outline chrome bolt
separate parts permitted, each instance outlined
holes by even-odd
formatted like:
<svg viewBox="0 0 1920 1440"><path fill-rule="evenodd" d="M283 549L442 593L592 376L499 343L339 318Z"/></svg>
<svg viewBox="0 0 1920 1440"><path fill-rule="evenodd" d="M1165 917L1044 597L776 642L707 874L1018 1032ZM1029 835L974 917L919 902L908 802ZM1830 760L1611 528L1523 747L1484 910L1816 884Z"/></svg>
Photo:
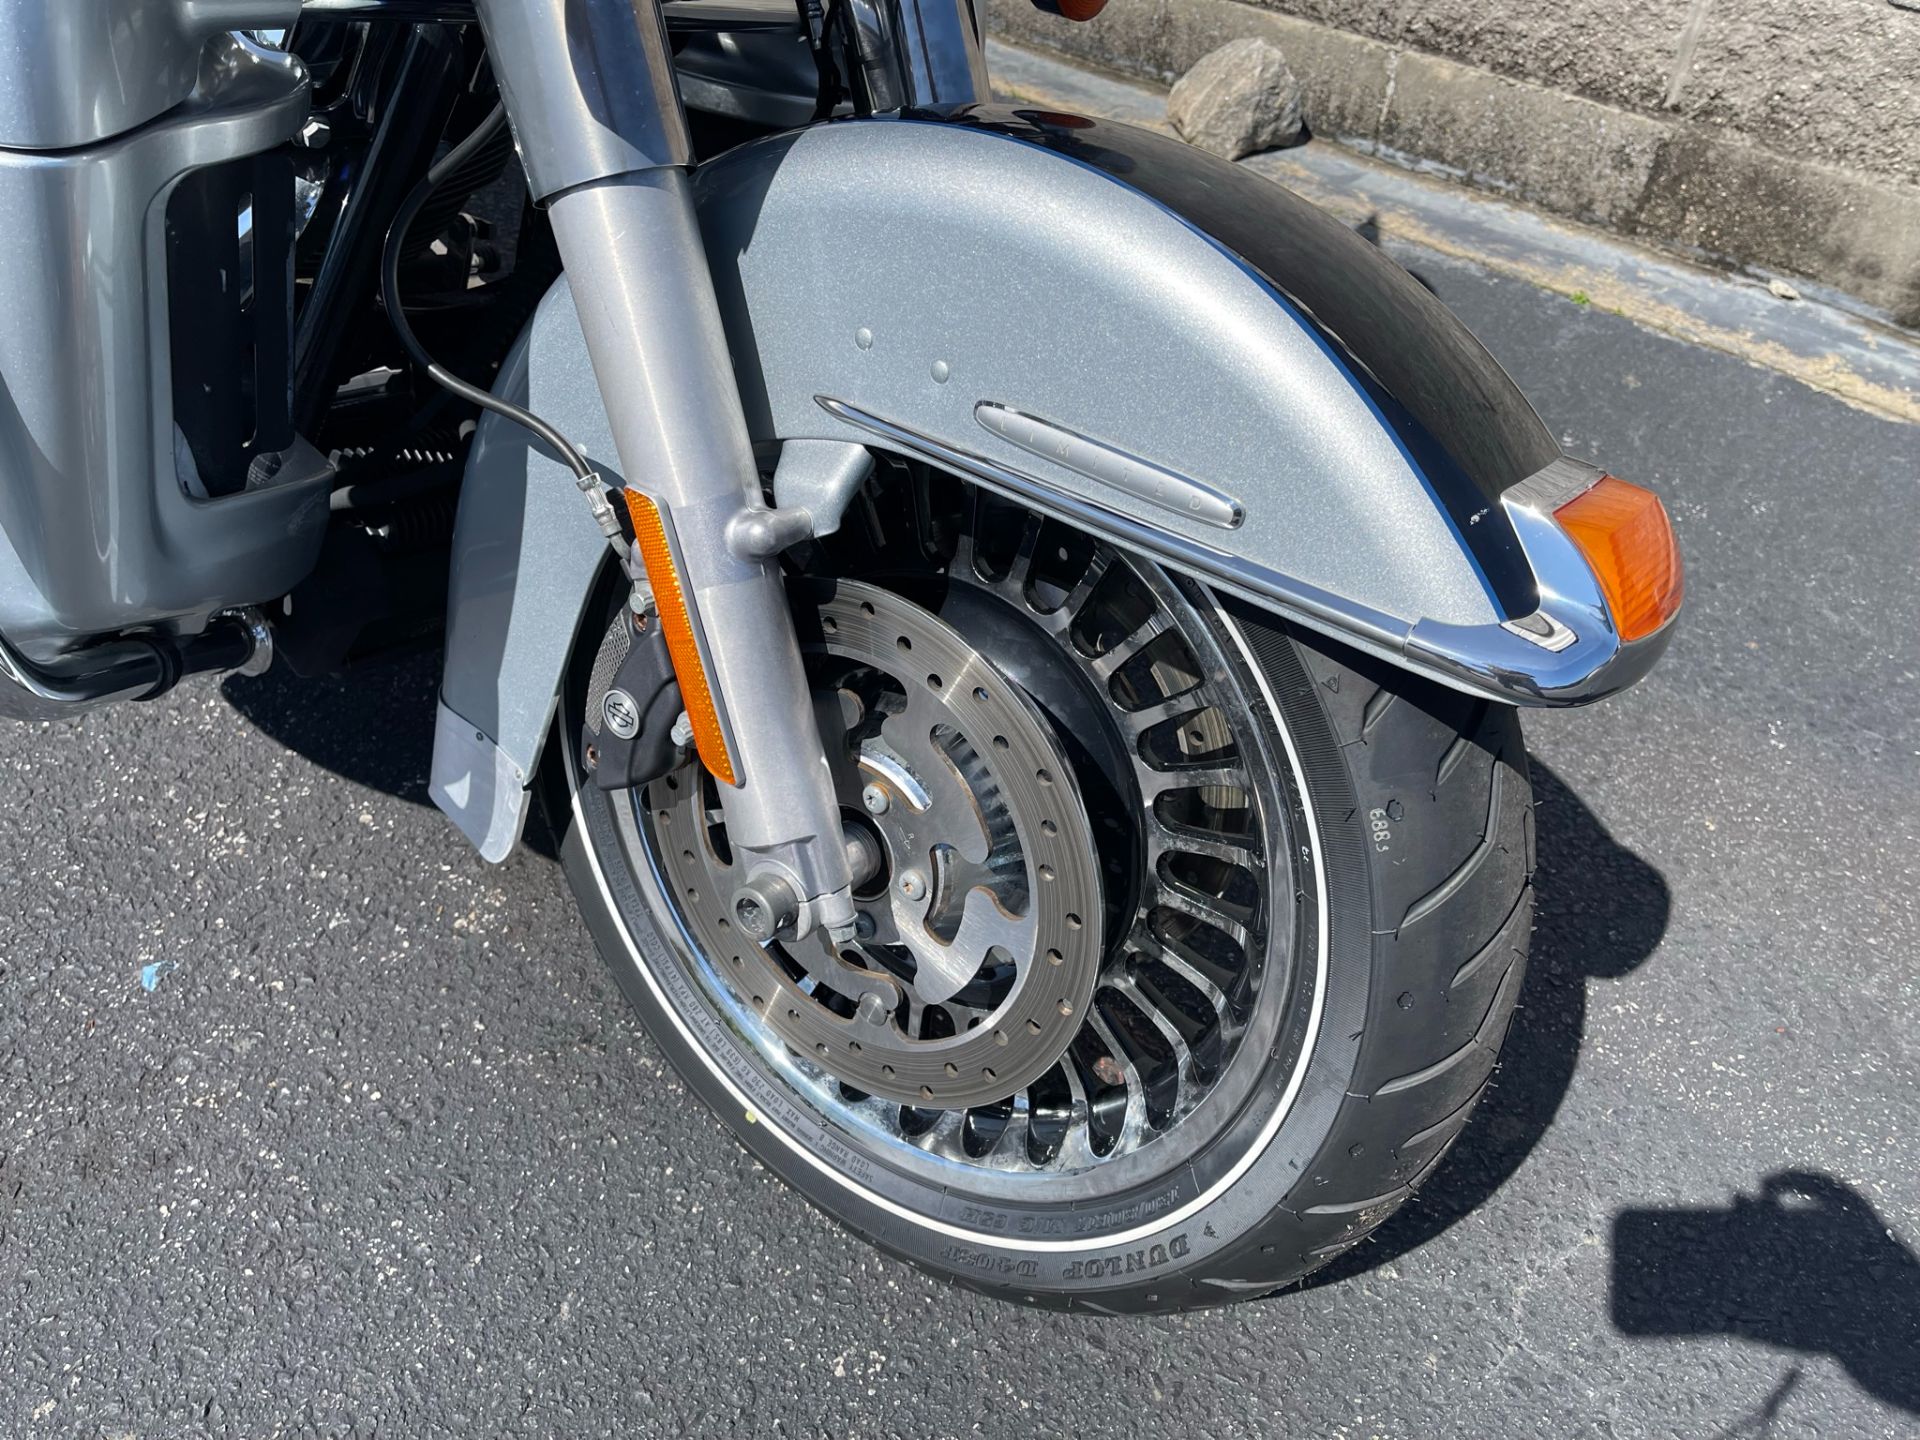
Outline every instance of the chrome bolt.
<svg viewBox="0 0 1920 1440"><path fill-rule="evenodd" d="M899 875L897 883L901 895L909 901L918 901L925 896L927 889L926 879L917 869L906 869Z"/></svg>
<svg viewBox="0 0 1920 1440"><path fill-rule="evenodd" d="M890 798L885 788L878 784L868 784L862 790L862 803L868 813L876 816L885 814L890 807Z"/></svg>
<svg viewBox="0 0 1920 1440"><path fill-rule="evenodd" d="M732 904L735 921L744 932L755 940L764 940L792 929L798 921L798 903L791 886L778 875L761 873L751 878L735 891Z"/></svg>

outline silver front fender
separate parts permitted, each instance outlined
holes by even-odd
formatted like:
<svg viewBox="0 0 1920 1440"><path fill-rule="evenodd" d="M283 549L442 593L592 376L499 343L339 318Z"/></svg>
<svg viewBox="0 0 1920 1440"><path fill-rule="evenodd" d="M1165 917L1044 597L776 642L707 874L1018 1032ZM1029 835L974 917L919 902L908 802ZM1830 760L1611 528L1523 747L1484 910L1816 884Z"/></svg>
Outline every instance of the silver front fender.
<svg viewBox="0 0 1920 1440"><path fill-rule="evenodd" d="M826 440L919 455L1444 683L1514 703L1574 704L1628 684L1653 662L1669 632L1622 647L1591 575L1541 511L1598 474L1565 458L1499 367L1427 291L1357 237L1277 186L1159 136L1055 115L973 111L831 124L743 147L698 172L701 219L750 428L758 441ZM509 424L486 418L474 445L458 524L433 795L492 860L513 848L565 662L606 549L563 470ZM618 467L565 281L548 296L502 375L501 387L554 422L611 475Z"/></svg>

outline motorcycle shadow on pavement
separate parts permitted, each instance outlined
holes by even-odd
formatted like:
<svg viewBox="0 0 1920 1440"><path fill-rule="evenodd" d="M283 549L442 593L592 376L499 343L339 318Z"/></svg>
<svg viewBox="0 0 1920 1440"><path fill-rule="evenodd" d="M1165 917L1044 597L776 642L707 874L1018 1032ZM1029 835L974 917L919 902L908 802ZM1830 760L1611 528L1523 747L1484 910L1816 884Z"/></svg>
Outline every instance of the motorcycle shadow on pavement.
<svg viewBox="0 0 1920 1440"><path fill-rule="evenodd" d="M437 647L361 664L344 675L308 680L279 665L262 677L227 676L219 687L229 704L264 735L311 762L351 782L413 804L431 805L428 789L442 656ZM531 816L524 835L525 847L552 859L556 854L543 819Z"/></svg>
<svg viewBox="0 0 1920 1440"><path fill-rule="evenodd" d="M1597 817L1545 764L1532 761L1537 855L1535 926L1523 989L1494 1080L1452 1151L1410 1203L1359 1246L1307 1279L1307 1288L1339 1283L1406 1255L1441 1234L1490 1199L1512 1176L1548 1132L1572 1082L1585 1029L1589 981L1625 978L1653 954L1667 928L1671 904L1670 888L1657 869L1615 841Z"/></svg>

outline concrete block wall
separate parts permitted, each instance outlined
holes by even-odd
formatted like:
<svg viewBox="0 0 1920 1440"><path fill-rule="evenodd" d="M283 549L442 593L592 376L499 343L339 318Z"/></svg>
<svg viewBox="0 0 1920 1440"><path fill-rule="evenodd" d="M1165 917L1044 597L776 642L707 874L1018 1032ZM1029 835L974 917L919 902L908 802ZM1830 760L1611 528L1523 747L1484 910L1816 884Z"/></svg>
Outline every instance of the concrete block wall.
<svg viewBox="0 0 1920 1440"><path fill-rule="evenodd" d="M1428 166L1556 212L1697 255L1801 276L1853 293L1907 325L1920 326L1920 12L1881 0L1347 0L1113 0L1096 20L1080 25L1034 10L1027 0L988 0L989 28L1012 42L1044 48L1165 85L1228 39L1263 35L1281 46L1305 89L1307 122L1317 136Z"/></svg>

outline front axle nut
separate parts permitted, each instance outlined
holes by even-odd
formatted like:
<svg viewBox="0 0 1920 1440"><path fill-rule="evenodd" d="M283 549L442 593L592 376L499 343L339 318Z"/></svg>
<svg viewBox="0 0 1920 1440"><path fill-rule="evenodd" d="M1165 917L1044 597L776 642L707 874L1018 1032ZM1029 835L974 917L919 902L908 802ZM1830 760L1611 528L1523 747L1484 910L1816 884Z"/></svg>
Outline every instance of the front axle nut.
<svg viewBox="0 0 1920 1440"><path fill-rule="evenodd" d="M798 921L799 903L792 886L776 873L762 872L751 877L733 892L732 908L735 922L740 929L756 941L763 941L792 932Z"/></svg>

